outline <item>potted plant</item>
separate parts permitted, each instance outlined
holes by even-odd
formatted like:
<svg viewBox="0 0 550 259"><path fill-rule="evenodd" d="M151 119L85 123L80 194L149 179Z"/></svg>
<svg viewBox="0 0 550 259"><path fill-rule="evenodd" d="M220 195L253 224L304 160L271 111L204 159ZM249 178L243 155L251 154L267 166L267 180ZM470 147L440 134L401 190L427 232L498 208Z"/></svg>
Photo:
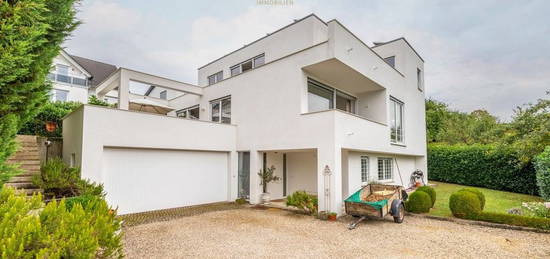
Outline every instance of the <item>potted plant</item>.
<svg viewBox="0 0 550 259"><path fill-rule="evenodd" d="M331 221L336 221L337 219L337 213L333 212L329 212L331 213L328 213L328 220Z"/></svg>
<svg viewBox="0 0 550 259"><path fill-rule="evenodd" d="M264 170L260 170L258 174L260 178L260 184L263 188L263 192L261 196L261 200L262 204L269 204L270 202L270 195L267 191L267 184L271 182L275 182L280 180L280 177L274 175L275 168L272 164L272 166L268 168L266 168L265 172Z"/></svg>
<svg viewBox="0 0 550 259"><path fill-rule="evenodd" d="M47 132L53 132L55 131L57 127L57 123L53 121L46 121L45 123L45 127Z"/></svg>
<svg viewBox="0 0 550 259"><path fill-rule="evenodd" d="M328 215L326 211L320 211L318 214L319 219L323 220L327 220L328 219Z"/></svg>

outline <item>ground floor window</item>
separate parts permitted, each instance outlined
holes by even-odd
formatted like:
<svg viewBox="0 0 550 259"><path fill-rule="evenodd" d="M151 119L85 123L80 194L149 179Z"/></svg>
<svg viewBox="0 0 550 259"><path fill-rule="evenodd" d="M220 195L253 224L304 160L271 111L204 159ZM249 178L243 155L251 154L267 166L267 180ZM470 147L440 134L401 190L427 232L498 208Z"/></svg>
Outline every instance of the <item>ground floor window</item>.
<svg viewBox="0 0 550 259"><path fill-rule="evenodd" d="M391 158L378 158L378 180L392 180L393 178L393 159Z"/></svg>
<svg viewBox="0 0 550 259"><path fill-rule="evenodd" d="M191 107L176 111L177 118L178 117L192 119L198 120L199 118L199 105L196 105Z"/></svg>
<svg viewBox="0 0 550 259"><path fill-rule="evenodd" d="M369 179L369 157L367 156L361 156L361 179L362 183L368 183Z"/></svg>
<svg viewBox="0 0 550 259"><path fill-rule="evenodd" d="M211 120L214 122L219 122L229 124L231 123L231 97L229 97L231 96L225 97L211 101L210 103L211 107Z"/></svg>

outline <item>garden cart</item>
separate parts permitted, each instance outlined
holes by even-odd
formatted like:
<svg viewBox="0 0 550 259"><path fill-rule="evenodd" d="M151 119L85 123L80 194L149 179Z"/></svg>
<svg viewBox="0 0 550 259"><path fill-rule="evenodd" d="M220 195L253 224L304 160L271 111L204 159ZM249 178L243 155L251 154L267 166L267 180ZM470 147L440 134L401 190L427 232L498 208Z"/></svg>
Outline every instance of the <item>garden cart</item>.
<svg viewBox="0 0 550 259"><path fill-rule="evenodd" d="M370 216L383 218L388 214L392 215L395 223L402 223L404 218L404 200L406 200L408 195L407 195L402 186L394 185L372 184L368 184L360 189L344 201L346 214L359 218L355 222L351 223L348 227L350 230L355 228L358 224Z"/></svg>

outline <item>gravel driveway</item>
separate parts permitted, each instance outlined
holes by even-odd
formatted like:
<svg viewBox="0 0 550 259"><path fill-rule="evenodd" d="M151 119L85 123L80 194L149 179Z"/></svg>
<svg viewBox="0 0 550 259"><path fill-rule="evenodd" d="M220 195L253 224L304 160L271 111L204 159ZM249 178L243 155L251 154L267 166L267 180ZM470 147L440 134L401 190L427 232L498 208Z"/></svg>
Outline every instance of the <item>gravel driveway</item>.
<svg viewBox="0 0 550 259"><path fill-rule="evenodd" d="M278 257L326 258L331 257L373 257L377 258L400 257L443 257L447 258L466 257L496 258L509 257L550 257L550 234L545 234L460 224L417 217L406 217L404 224L395 224L389 216L386 220L375 220L360 224L356 229L351 231L346 228L351 219L345 218L338 222L327 222L281 210L236 209L232 210L214 212L162 222L153 223L126 228L124 240L126 253L129 258L168 258L199 257L203 258Z"/></svg>

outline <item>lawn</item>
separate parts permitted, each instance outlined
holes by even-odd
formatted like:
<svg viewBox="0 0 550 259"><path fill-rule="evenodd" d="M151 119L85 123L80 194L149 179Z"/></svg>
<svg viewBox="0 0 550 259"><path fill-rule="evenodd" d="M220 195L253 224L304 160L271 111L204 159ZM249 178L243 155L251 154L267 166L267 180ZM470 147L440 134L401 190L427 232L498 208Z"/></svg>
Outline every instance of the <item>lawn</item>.
<svg viewBox="0 0 550 259"><path fill-rule="evenodd" d="M477 189L483 192L486 198L486 203L484 211L493 212L499 212L506 213L508 209L521 206L522 202L543 201L541 197L495 190L475 187ZM449 206L449 198L451 194L467 186L433 181L430 181L430 184L434 184L434 188L437 194L437 199L434 208L428 213L431 215L438 216L451 217L452 215Z"/></svg>

